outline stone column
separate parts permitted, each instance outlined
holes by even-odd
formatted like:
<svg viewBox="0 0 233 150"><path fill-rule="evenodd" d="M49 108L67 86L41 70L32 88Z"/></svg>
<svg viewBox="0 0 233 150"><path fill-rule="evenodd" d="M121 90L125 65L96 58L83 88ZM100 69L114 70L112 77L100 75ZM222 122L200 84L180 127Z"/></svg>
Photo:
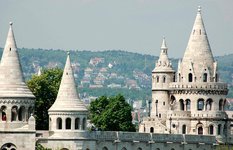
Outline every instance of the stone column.
<svg viewBox="0 0 233 150"><path fill-rule="evenodd" d="M75 118L73 117L71 117L71 130L75 130Z"/></svg>
<svg viewBox="0 0 233 150"><path fill-rule="evenodd" d="M66 125L65 127L66 124L66 120L65 117L62 117L62 130L65 130L66 129Z"/></svg>
<svg viewBox="0 0 233 150"><path fill-rule="evenodd" d="M80 125L79 130L83 130L82 121L83 121L83 117L80 117L79 123L80 121L79 127Z"/></svg>

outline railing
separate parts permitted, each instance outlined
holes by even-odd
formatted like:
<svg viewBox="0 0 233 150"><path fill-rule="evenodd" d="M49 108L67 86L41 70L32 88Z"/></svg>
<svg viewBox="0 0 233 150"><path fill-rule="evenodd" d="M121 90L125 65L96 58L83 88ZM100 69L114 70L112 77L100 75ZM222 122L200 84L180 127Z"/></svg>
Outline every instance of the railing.
<svg viewBox="0 0 233 150"><path fill-rule="evenodd" d="M223 90L227 90L227 88L228 88L226 83L216 83L212 82L214 83L209 82L207 83L203 82L199 83L197 82L187 83L173 82L175 83L171 83L169 87L172 89L202 89L211 90L216 89Z"/></svg>

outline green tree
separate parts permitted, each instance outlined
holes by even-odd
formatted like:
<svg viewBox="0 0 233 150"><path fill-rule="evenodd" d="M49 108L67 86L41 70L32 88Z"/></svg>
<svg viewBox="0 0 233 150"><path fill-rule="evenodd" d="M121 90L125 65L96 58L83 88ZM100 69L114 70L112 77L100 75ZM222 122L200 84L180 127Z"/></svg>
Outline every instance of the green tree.
<svg viewBox="0 0 233 150"><path fill-rule="evenodd" d="M42 70L42 74L40 76L36 75L33 75L31 79L31 80L28 81L27 84L29 88L35 96L36 97L35 108L36 128L38 130L48 130L49 119L48 118L48 110L52 105L56 99L61 80L63 71L60 69L57 68L53 69L48 69Z"/></svg>
<svg viewBox="0 0 233 150"><path fill-rule="evenodd" d="M92 101L89 108L90 112L90 117L91 121L95 126L95 127L105 131L130 131L134 132L136 131L135 127L132 123L132 119L131 112L132 109L130 105L126 102L124 97L121 95L116 95L118 96L110 97L102 96L100 97L94 101Z"/></svg>

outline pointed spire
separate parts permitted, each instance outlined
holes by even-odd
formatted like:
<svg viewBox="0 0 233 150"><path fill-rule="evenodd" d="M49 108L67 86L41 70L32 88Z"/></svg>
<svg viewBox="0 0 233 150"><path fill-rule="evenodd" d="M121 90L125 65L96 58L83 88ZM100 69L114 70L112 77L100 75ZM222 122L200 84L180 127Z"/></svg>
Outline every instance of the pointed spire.
<svg viewBox="0 0 233 150"><path fill-rule="evenodd" d="M70 54L71 53L67 52L67 58L65 66L63 73L62 80L59 89L58 94L56 100L52 106L49 110L50 111L87 111L87 109L83 103L79 98L76 86L72 68L70 58Z"/></svg>
<svg viewBox="0 0 233 150"><path fill-rule="evenodd" d="M13 24L14 23L10 22L9 32L8 33L4 50L3 51L0 67L0 97L30 97L34 98L33 94L31 92L26 85L24 79L20 62L19 58L16 44L13 29Z"/></svg>
<svg viewBox="0 0 233 150"><path fill-rule="evenodd" d="M212 70L214 61L213 55L211 51L211 47L210 47L207 35L202 17L201 12L201 8L199 5L195 21L193 27L187 46L182 62L184 63L183 68L184 72L186 72L190 69L184 66L186 64L191 61L194 65L194 68L197 76L200 76L202 71L200 70L200 66L205 62L210 69L211 70Z"/></svg>
<svg viewBox="0 0 233 150"><path fill-rule="evenodd" d="M39 67L38 71L37 76L40 76L42 74L41 71L41 67Z"/></svg>
<svg viewBox="0 0 233 150"><path fill-rule="evenodd" d="M161 51L160 56L157 62L154 70L153 71L153 72L160 71L173 71L170 60L169 60L167 52L168 49L166 43L165 37L163 37L161 48Z"/></svg>

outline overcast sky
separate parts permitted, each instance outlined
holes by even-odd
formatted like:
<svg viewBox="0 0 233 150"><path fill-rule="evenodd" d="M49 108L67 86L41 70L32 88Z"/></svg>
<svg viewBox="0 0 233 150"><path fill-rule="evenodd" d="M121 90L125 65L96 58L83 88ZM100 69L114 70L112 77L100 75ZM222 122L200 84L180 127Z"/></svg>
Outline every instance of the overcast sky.
<svg viewBox="0 0 233 150"><path fill-rule="evenodd" d="M13 26L18 47L54 49L75 50L124 50L132 52L155 55L159 55L163 35L166 37L170 57L179 58L183 56L194 21L197 11L198 5L202 6L202 14L213 54L216 56L233 53L233 0L0 0L0 47L4 46L9 26L10 21L14 22Z"/></svg>

